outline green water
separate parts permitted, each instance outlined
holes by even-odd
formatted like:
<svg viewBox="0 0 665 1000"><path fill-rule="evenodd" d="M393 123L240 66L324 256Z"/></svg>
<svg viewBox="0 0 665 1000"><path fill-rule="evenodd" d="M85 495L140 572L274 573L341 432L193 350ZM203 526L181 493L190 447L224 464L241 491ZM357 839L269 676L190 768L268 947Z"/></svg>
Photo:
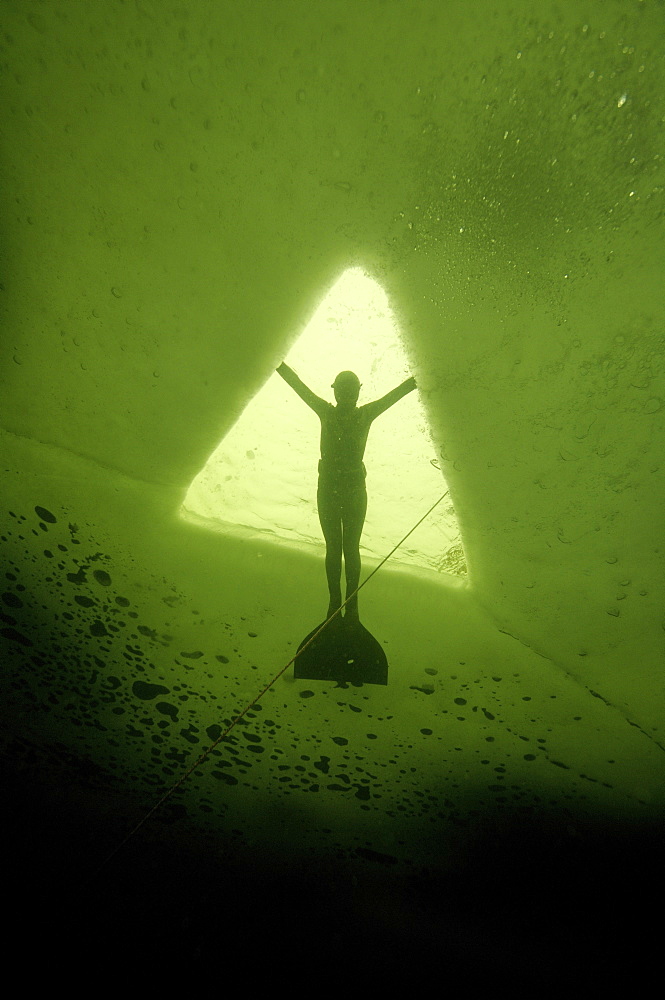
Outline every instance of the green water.
<svg viewBox="0 0 665 1000"><path fill-rule="evenodd" d="M551 3L328 2L49 2L2 2L2 438L1 739L13 898L65 906L60 956L77 940L152 963L177 953L181 967L214 968L222 945L245 962L267 948L279 969L287 932L315 967L320 950L376 976L408 960L471 966L494 977L559 971L561 954L602 974L640 922L642 886L660 884L650 832L661 827L663 802L663 404L662 247L663 8L657 2ZM386 650L390 684L358 687L296 681L289 669L105 870L102 860L287 661L328 604L322 560L313 553L213 534L177 517L187 488L217 444L286 353L337 276L360 265L385 288L399 321L462 534L469 580L386 567L367 588L362 618ZM85 925L71 891L92 870L97 901Z"/></svg>

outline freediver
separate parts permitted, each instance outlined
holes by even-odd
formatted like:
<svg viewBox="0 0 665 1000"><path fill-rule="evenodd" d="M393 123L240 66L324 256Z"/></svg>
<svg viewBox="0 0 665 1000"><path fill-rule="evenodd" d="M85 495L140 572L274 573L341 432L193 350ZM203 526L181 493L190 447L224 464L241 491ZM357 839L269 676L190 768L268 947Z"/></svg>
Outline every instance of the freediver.
<svg viewBox="0 0 665 1000"><path fill-rule="evenodd" d="M275 370L317 414L321 420L320 457L318 468L317 510L326 545L325 565L329 595L328 619L341 605L341 564L344 555L346 586L345 622L359 622L357 589L359 584L361 565L359 546L367 508L366 473L363 458L371 423L381 414L416 387L415 379L411 377L379 399L359 407L357 405L361 384L356 374L350 371L339 372L332 384L336 401L336 406L319 397L303 383L293 369L283 363Z"/></svg>

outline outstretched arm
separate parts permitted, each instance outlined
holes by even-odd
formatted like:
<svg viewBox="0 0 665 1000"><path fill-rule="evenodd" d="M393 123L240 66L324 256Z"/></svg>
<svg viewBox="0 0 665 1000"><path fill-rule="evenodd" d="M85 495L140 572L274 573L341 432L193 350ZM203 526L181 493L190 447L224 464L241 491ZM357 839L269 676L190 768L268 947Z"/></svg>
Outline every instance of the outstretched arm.
<svg viewBox="0 0 665 1000"><path fill-rule="evenodd" d="M296 374L296 372L283 362L276 370L279 375L287 382L308 406L310 406L318 415L329 405L309 389Z"/></svg>
<svg viewBox="0 0 665 1000"><path fill-rule="evenodd" d="M417 387L415 379L411 377L382 397L370 403L367 407L370 411L372 419L381 414L399 400Z"/></svg>

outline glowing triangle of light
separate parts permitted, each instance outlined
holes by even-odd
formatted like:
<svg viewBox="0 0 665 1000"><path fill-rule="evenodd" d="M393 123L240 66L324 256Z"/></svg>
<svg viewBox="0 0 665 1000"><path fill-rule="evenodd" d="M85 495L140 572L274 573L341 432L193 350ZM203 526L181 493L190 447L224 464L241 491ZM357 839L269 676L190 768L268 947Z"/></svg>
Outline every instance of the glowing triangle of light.
<svg viewBox="0 0 665 1000"><path fill-rule="evenodd" d="M324 548L316 508L316 491L320 420L274 372L193 480L183 504L182 516L206 520L223 530ZM346 270L328 293L285 360L316 394L334 403L331 384L338 371L350 369L357 373L362 383L359 405L385 394L412 373L384 290L358 268ZM360 554L377 560L385 555L446 489L419 396L415 391L398 402L372 424L366 452L368 508ZM460 575L466 572L455 514L448 497L393 556L391 561Z"/></svg>

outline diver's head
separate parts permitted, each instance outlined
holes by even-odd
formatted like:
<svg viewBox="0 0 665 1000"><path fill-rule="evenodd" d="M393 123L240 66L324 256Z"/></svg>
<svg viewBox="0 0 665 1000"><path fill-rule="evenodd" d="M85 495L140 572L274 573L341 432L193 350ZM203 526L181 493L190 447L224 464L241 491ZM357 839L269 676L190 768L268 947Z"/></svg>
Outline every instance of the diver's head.
<svg viewBox="0 0 665 1000"><path fill-rule="evenodd" d="M361 384L356 374L350 371L343 371L338 374L332 386L334 390L335 397L338 404L355 406L359 395Z"/></svg>

